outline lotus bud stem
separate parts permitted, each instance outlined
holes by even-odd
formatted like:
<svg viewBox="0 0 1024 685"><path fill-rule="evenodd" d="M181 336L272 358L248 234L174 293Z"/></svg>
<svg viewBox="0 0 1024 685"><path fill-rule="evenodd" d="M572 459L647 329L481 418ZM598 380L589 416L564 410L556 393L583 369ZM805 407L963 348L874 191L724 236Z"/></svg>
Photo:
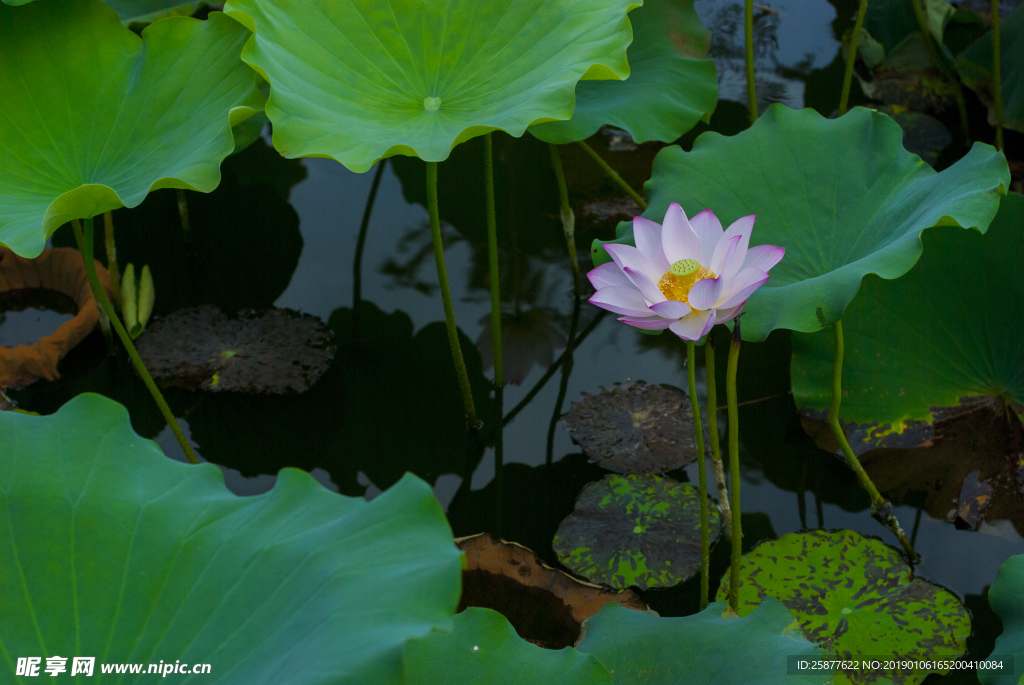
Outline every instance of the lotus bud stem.
<svg viewBox="0 0 1024 685"><path fill-rule="evenodd" d="M731 536L731 507L729 501L729 494L724 467L720 452L720 443L717 420L717 392L715 354L715 349L712 335L708 334L704 350L705 354L706 381L708 398L708 416L709 437L712 459L713 470L717 487L719 499L718 505L721 515L721 519L727 536Z"/></svg>
<svg viewBox="0 0 1024 685"><path fill-rule="evenodd" d="M698 471L701 529L701 558L700 611L707 607L709 593L709 559L710 533L705 456L702 431L702 423L699 403L697 397L695 371L695 342L687 339L686 343L687 355L687 369L689 396L694 424Z"/></svg>
<svg viewBox="0 0 1024 685"><path fill-rule="evenodd" d="M845 69L840 101L838 111L839 116L844 115L847 111L849 95L852 84L853 71L855 64L857 52L857 47L862 31L868 4L868 0L860 0L858 11L853 31L850 38L850 42Z"/></svg>
<svg viewBox="0 0 1024 685"><path fill-rule="evenodd" d="M495 468L496 502L495 531L500 537L502 530L503 478L503 390L505 383L503 372L500 291L500 282L494 185L492 133L488 132L484 137L484 168L486 219L488 242L489 276L491 315L492 349L495 393L495 413L494 464Z"/></svg>
<svg viewBox="0 0 1024 685"><path fill-rule="evenodd" d="M117 260L113 221L111 211L104 212L104 228L105 246L107 257L107 267L110 278L112 292L114 299L114 304L117 309L121 308L120 274Z"/></svg>
<svg viewBox="0 0 1024 685"><path fill-rule="evenodd" d="M646 201L602 158L588 145L583 141L577 141L578 145L600 166L607 176L629 195L637 204L641 209L646 210L648 206Z"/></svg>
<svg viewBox="0 0 1024 685"><path fill-rule="evenodd" d="M135 282L135 273L133 264L128 263L122 276L121 287L122 313L126 329L130 332L135 329L138 323L137 309L138 297Z"/></svg>
<svg viewBox="0 0 1024 685"><path fill-rule="evenodd" d="M728 437L731 496L732 529L730 579L728 598L730 608L738 614L738 596L740 580L740 571L742 552L742 533L740 492L741 482L739 461L738 426L738 411L736 387L736 379L741 342L740 319L736 318L728 358L726 385L728 412Z"/></svg>

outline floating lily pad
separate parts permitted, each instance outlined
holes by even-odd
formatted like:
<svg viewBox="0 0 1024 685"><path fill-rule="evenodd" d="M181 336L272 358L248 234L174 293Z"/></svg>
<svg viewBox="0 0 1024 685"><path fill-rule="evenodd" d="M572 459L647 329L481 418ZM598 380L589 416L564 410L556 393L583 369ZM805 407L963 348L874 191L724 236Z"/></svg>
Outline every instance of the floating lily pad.
<svg viewBox="0 0 1024 685"><path fill-rule="evenodd" d="M585 487L577 501L575 510L560 524L552 546L564 565L590 581L621 589L633 586L643 589L674 586L699 572L701 537L699 493L693 486L662 477L650 475L612 475ZM708 501L711 541L717 537L720 529L720 515L713 503Z"/></svg>
<svg viewBox="0 0 1024 685"><path fill-rule="evenodd" d="M576 84L581 78L622 79L630 74L625 52L632 35L626 12L640 0L593 0L582 12L576 0L443 0L427 3L417 0L355 0L343 4L318 0L298 4L281 0L230 0L224 10L254 33L242 57L272 85L266 111L274 127L274 145L285 157L331 157L356 172L366 171L379 159L397 154L414 155L426 161L443 161L456 144L499 128L519 137L531 123L571 117Z"/></svg>
<svg viewBox="0 0 1024 685"><path fill-rule="evenodd" d="M912 421L933 421L932 407L955 407L964 396L992 396L1024 405L1024 374L1019 373L1024 355L1024 281L1020 276L1020 255L1024 249L1024 197L1010 193L1004 197L998 214L986 234L938 227L924 237L925 252L919 263L903 278L890 282L873 277L865 279L862 289L843 315L844 344L843 401L839 415L850 422L887 424L899 433ZM831 396L832 331L823 331L813 335L793 335L792 389L797 405L823 411Z"/></svg>
<svg viewBox="0 0 1024 685"><path fill-rule="evenodd" d="M1024 5L1020 5L1000 23L1001 58L1000 63L1002 87L1001 93L1005 128L1024 132ZM989 124L995 125L994 102L992 92L994 54L992 32L988 31L963 51L957 58L957 67L964 82L975 91L989 107Z"/></svg>
<svg viewBox="0 0 1024 685"><path fill-rule="evenodd" d="M594 394L583 393L580 400L573 403L564 418L567 430L591 460L604 468L621 473L665 473L695 461L697 457L693 419L688 396L678 390L662 385L648 385L641 380L627 387L620 386Z"/></svg>
<svg viewBox="0 0 1024 685"><path fill-rule="evenodd" d="M1001 566L988 592L989 604L1002 621L1003 631L996 641L991 655L1013 656L1014 666L1013 671L978 670L978 679L984 685L1017 685L1024 676L1024 554L1008 558Z"/></svg>
<svg viewBox="0 0 1024 685"><path fill-rule="evenodd" d="M125 408L101 396L83 393L50 416L38 417L0 411L5 458L0 461L0 533L5 541L0 557L0 642L11 655L44 657L56 655L93 655L101 662L212 663L214 679L229 683L402 682L401 650L408 639L449 627L459 593L460 557L443 513L427 484L410 475L371 502L330 492L302 470L283 469L270 493L240 498L227 491L220 470L212 464L190 465L166 458L154 443L134 434ZM145 682L145 675L123 682Z"/></svg>
<svg viewBox="0 0 1024 685"><path fill-rule="evenodd" d="M521 638L505 618L497 612L487 608L470 608L454 616L454 629L450 632L434 632L425 638L409 641L405 648L404 662L407 685L433 685L443 683L486 683L490 685L526 685L536 683L556 683L560 685L611 685L614 681L606 668L594 656L582 653L569 647L556 651L534 645Z"/></svg>
<svg viewBox="0 0 1024 685"><path fill-rule="evenodd" d="M230 319L215 306L205 305L179 311L153 322L138 342L138 350L147 368L158 383L202 390L279 394L301 393L312 386L329 365L334 353L327 327L316 317L276 308L263 313L241 312L237 319Z"/></svg>
<svg viewBox="0 0 1024 685"><path fill-rule="evenodd" d="M817 530L804 533L791 533L773 541L764 542L743 557L740 573L739 616L750 614L766 596L777 598L796 616L809 639L815 642L831 641L839 659L897 654L908 659L932 659L945 656L953 658L964 653L971 619L954 594L914 576L898 552L881 542L850 531L829 532ZM836 684L877 682L879 674L872 672L836 672ZM920 683L930 671L887 671L885 676L895 683ZM718 590L718 600L727 599L730 573L725 574Z"/></svg>
<svg viewBox="0 0 1024 685"><path fill-rule="evenodd" d="M660 221L671 202L679 202L689 216L710 207L726 226L742 216L757 215L750 243L785 246L786 256L772 271L772 278L754 293L745 307L742 331L745 340L762 341L775 328L814 332L839 320L869 272L890 280L905 274L922 255L921 231L936 225L975 227L984 233L997 211L999 199L1010 179L1004 156L980 142L958 162L939 174L902 147L903 130L888 117L858 106L839 119L828 121L812 110L792 110L776 103L750 129L728 138L712 132L702 134L688 153L675 146L663 149L655 159L652 178L645 187L650 203L644 217ZM599 240L594 241L595 263L610 261ZM622 224L619 242L632 243L632 229Z"/></svg>
<svg viewBox="0 0 1024 685"><path fill-rule="evenodd" d="M631 11L629 16L633 29L633 40L628 49L630 76L626 81L581 81L576 88L576 104L570 120L536 124L530 127L530 132L539 139L553 143L568 143L589 138L606 123L628 131L634 142L641 143L652 140L672 142L688 131L699 121L709 122L718 100L718 84L714 61L706 58L711 42L711 33L701 25L692 0L645 0L642 6Z"/></svg>
<svg viewBox="0 0 1024 685"><path fill-rule="evenodd" d="M824 657L827 653L804 636L797 621L785 606L771 598L766 598L759 607L742 618L726 617L726 602L713 602L698 614L682 617L663 618L650 613L631 612L612 605L605 608L584 624L584 636L576 650L592 654L615 676L616 683L656 685L707 685L731 683L759 683L765 685L784 685L788 683L826 683L831 676L829 670L788 676L787 657Z"/></svg>
<svg viewBox="0 0 1024 685"><path fill-rule="evenodd" d="M0 173L0 243L29 258L40 254L50 233L71 219L89 217L123 206L136 207L152 189L171 187L210 192L220 183L219 163L235 149L231 128L262 108L263 97L255 85L254 75L238 57L249 33L223 14L215 13L206 21L181 18L158 22L145 29L142 39L123 26L114 11L98 0L44 0L16 8L0 4L0 145L5 151Z"/></svg>

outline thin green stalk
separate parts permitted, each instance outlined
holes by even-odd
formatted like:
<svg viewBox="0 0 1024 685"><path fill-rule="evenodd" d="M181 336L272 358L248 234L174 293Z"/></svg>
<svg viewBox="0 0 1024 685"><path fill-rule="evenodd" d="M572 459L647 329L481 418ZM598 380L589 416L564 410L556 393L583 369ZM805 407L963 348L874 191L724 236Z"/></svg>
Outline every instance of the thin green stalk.
<svg viewBox="0 0 1024 685"><path fill-rule="evenodd" d="M560 215L574 279L574 289L578 297L581 291L580 272L574 236L574 214L570 204L567 185L561 160L558 146L554 144L549 144L549 151L559 190L560 204Z"/></svg>
<svg viewBox="0 0 1024 685"><path fill-rule="evenodd" d="M177 205L183 234L186 241L190 240L190 222L186 195L183 189L177 188Z"/></svg>
<svg viewBox="0 0 1024 685"><path fill-rule="evenodd" d="M494 450L494 461L496 490L495 497L495 527L494 534L500 538L503 534L503 496L504 491L503 448L503 434L501 418L503 414L503 386L496 386L495 391L495 414L496 430ZM471 481L473 474L469 474L466 478Z"/></svg>
<svg viewBox="0 0 1024 685"><path fill-rule="evenodd" d="M740 491L741 483L739 461L738 426L738 412L736 386L736 377L741 344L740 327L740 320L736 318L728 358L726 382L726 388L728 411L728 434L732 521L730 581L728 597L729 607L738 614L738 599L742 550L742 536Z"/></svg>
<svg viewBox="0 0 1024 685"><path fill-rule="evenodd" d="M996 150L1003 150L1003 114L1001 80L1001 56L999 0L992 0L993 62L993 92L996 123Z"/></svg>
<svg viewBox="0 0 1024 685"><path fill-rule="evenodd" d="M855 473L861 485L869 495L871 502L871 515L891 530L897 538L911 560L915 561L918 557L895 516L891 503L883 498L860 463L849 444L839 421L839 413L842 396L841 380L844 351L844 344L841 320L833 323L834 341L833 371L832 378L832 395L828 415L829 423L835 436L840 444L848 465Z"/></svg>
<svg viewBox="0 0 1024 685"><path fill-rule="evenodd" d="M121 294L120 273L116 253L116 248L112 215L111 211L104 212L104 227L105 247L107 258L107 269L110 277L114 303L117 309L121 309Z"/></svg>
<svg viewBox="0 0 1024 685"><path fill-rule="evenodd" d="M643 210L647 209L647 202L602 158L588 145L583 141L577 141L577 143L602 169L608 177L621 187Z"/></svg>
<svg viewBox="0 0 1024 685"><path fill-rule="evenodd" d="M962 133L969 144L970 139L965 99L957 74L951 70L942 57L933 40L924 11L919 0L908 0L912 6L919 29L927 46L933 62L945 76L952 86L958 106L961 123Z"/></svg>
<svg viewBox="0 0 1024 685"><path fill-rule="evenodd" d="M466 413L471 429L478 427L478 421L468 375L460 345L444 258L444 249L441 233L437 194L437 162L426 162L426 180L428 207L434 253L443 303L447 333Z"/></svg>
<svg viewBox="0 0 1024 685"><path fill-rule="evenodd" d="M851 37L850 44L845 69L840 102L838 110L839 117L843 115L847 112L849 95L852 84L853 73L857 52L857 47L866 15L868 0L860 0L857 16Z"/></svg>
<svg viewBox="0 0 1024 685"><path fill-rule="evenodd" d="M352 347L357 348L359 343L361 291L361 266L370 219L375 200L387 161L385 158L379 162L364 209L354 257L353 274Z"/></svg>
<svg viewBox="0 0 1024 685"><path fill-rule="evenodd" d="M744 21L745 31L745 51L749 117L752 125L758 119L758 113L755 80L753 32L753 0L746 0Z"/></svg>
<svg viewBox="0 0 1024 685"><path fill-rule="evenodd" d="M194 464L200 463L170 409L141 359L130 337L118 318L112 304L100 282L96 270L94 256L94 229L93 218L84 219L84 233L77 219L72 223L77 242L94 296L114 327L144 383L151 394L189 461Z"/></svg>
<svg viewBox="0 0 1024 685"><path fill-rule="evenodd" d="M701 528L701 568L700 611L708 605L709 585L709 563L710 529L707 490L706 468L700 407L697 397L695 365L695 341L686 340L688 386L695 431L698 470Z"/></svg>
<svg viewBox="0 0 1024 685"><path fill-rule="evenodd" d="M715 351L713 336L708 334L705 346L705 354L706 380L708 396L708 414L709 440L711 449L713 470L719 497L719 507L723 524L727 535L731 535L731 507L729 501L728 487L725 475L724 466L720 452L720 443L717 420L717 393Z"/></svg>
<svg viewBox="0 0 1024 685"><path fill-rule="evenodd" d="M496 493L496 525L495 534L500 537L502 533L503 465L503 389L505 384L503 373L501 323L500 286L493 169L493 146L492 135L489 131L485 137L485 150L484 163L486 214L488 242L491 312L492 350L494 371L495 401L495 418L496 424L494 450Z"/></svg>

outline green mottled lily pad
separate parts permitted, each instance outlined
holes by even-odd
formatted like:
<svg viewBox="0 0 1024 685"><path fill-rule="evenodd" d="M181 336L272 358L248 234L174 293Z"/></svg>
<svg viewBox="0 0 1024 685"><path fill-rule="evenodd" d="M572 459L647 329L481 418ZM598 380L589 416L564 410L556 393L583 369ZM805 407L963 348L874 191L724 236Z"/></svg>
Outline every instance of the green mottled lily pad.
<svg viewBox="0 0 1024 685"><path fill-rule="evenodd" d="M991 607L1002 621L1003 631L996 641L991 654L995 656L1013 656L1014 670L1004 669L1000 670L978 669L978 678L983 685L1017 685L1024 676L1024 555L1017 555L1010 558L1002 564L989 590L988 597Z"/></svg>
<svg viewBox="0 0 1024 685"><path fill-rule="evenodd" d="M876 423L900 433L915 421L934 421L933 408L956 406L964 396L992 396L1024 405L1024 283L1020 271L1020 255L1024 253L1024 197L1012 193L1003 197L998 214L985 235L943 227L925 234L922 260L907 274L894 282L869 276L843 316L844 351L842 419L859 424ZM793 336L792 389L797 404L812 409L825 410L831 397L832 333L824 332Z"/></svg>
<svg viewBox="0 0 1024 685"><path fill-rule="evenodd" d="M650 385L639 381L627 387L617 386L610 391L603 389L597 394L583 393L580 399L572 404L564 419L568 431L591 460L604 468L621 473L647 473L662 474L693 462L697 456L693 418L687 396L679 390L661 385Z"/></svg>
<svg viewBox="0 0 1024 685"><path fill-rule="evenodd" d="M1001 92L1005 127L1014 130L1024 132L1024 5L1020 5L1000 25L1001 58L1000 63L1002 88ZM992 32L988 31L964 50L957 58L957 67L964 82L976 92L989 107L989 124L995 125L995 114L992 90L993 80L993 58L994 54Z"/></svg>
<svg viewBox="0 0 1024 685"><path fill-rule="evenodd" d="M914 265L922 253L921 232L935 225L949 225L986 230L998 208L999 196L1010 182L1005 157L990 146L978 143L956 163L939 174L902 147L903 130L889 117L858 106L837 120L827 120L812 110L793 110L776 103L749 129L729 138L710 131L699 136L690 153L674 145L657 153L651 179L645 186L650 205L643 216L661 222L670 203L679 201L689 217L709 207L726 227L742 216L757 215L749 245L770 244L786 248L785 258L772 269L770 280L753 294L744 308L743 339L762 342L774 328L814 332L840 319L868 273L895 280ZM599 240L594 242L594 263L610 261ZM619 241L632 244L632 228L622 225Z"/></svg>
<svg viewBox="0 0 1024 685"><path fill-rule="evenodd" d="M454 629L450 632L435 631L424 638L410 641L405 648L404 661L407 685L435 685L461 683L478 683L490 685L529 685L537 683L549 683L561 685L611 685L614 681L606 668L593 656L568 647L559 650L545 649L524 640L501 614L491 609L471 607L454 616Z"/></svg>
<svg viewBox="0 0 1024 685"><path fill-rule="evenodd" d="M581 81L576 88L576 105L570 120L532 125L529 132L547 142L562 144L590 138L605 123L627 131L636 143L653 140L672 142L688 131L700 120L708 121L717 104L718 86L714 61L706 59L712 34L702 26L694 8L694 0L645 0L643 6L629 12L634 38L628 50L630 77L624 81Z"/></svg>
<svg viewBox="0 0 1024 685"><path fill-rule="evenodd" d="M560 561L571 570L593 582L619 589L635 586L644 589L677 585L699 572L701 535L699 493L695 487L671 479L652 475L613 475L584 487L572 514L562 521L552 543ZM712 542L720 531L720 513L709 500L709 518Z"/></svg>
<svg viewBox="0 0 1024 685"><path fill-rule="evenodd" d="M0 146L4 157L0 169L0 241L22 256L37 257L52 232L70 219L90 217L122 206L137 207L152 189L171 187L210 192L220 183L219 163L235 149L231 128L262 108L263 97L256 87L254 75L239 58L248 32L220 12L203 21L176 17L147 26L141 39L122 25L115 11L97 0L41 0L18 8L0 4Z"/></svg>
<svg viewBox="0 0 1024 685"><path fill-rule="evenodd" d="M398 154L418 156L427 161L443 161L459 142L499 129L518 137L533 123L568 119L573 113L575 84L582 78L622 80L630 74L625 52L633 34L626 13L641 0L437 0L350 0L346 2L269 0L230 0L224 10L254 32L242 55L272 85L266 111L274 126L274 145L285 157L331 157L358 173L368 169L379 159Z"/></svg>
<svg viewBox="0 0 1024 685"><path fill-rule="evenodd" d="M578 651L593 654L614 674L617 683L656 685L704 685L757 683L762 685L823 684L832 676L829 670L788 676L787 656L810 658L827 656L825 650L806 639L793 615L782 604L766 597L762 604L743 618L726 617L727 603L715 601L698 614L682 617L663 618L648 612L631 611L620 606L607 606L584 623L584 635L577 647Z"/></svg>
<svg viewBox="0 0 1024 685"><path fill-rule="evenodd" d="M766 597L776 597L798 618L806 635L814 642L830 641L840 659L897 655L913 660L960 656L965 650L966 638L971 632L969 615L954 595L915 576L898 552L881 542L847 530L834 532L816 531L792 533L773 541L763 542L743 557L740 574L739 615L746 616ZM897 684L919 684L930 671L887 671L885 677ZM877 682L880 674L873 672L836 672L836 684ZM718 600L727 599L730 575L726 572L718 591Z"/></svg>

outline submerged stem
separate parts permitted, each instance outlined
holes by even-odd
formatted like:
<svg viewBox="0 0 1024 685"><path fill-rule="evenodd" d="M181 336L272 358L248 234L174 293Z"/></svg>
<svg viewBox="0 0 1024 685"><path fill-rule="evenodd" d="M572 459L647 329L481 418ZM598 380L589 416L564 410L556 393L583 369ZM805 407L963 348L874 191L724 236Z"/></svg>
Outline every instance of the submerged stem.
<svg viewBox="0 0 1024 685"><path fill-rule="evenodd" d="M695 438L697 455L700 507L701 529L701 572L700 595L700 610L705 609L708 603L709 585L709 563L710 529L707 489L706 469L700 409L696 391L695 356L695 342L687 339L686 343L687 355L687 371L689 395L695 430Z"/></svg>
<svg viewBox="0 0 1024 685"><path fill-rule="evenodd" d="M739 317L735 321L728 359L726 385L728 412L728 439L731 494L732 526L730 580L728 597L729 607L738 614L739 579L742 551L742 536L740 490L741 485L738 442L738 412L736 386L736 378L741 342Z"/></svg>
<svg viewBox="0 0 1024 685"><path fill-rule="evenodd" d="M577 141L577 143L602 169L609 178L623 189L643 210L647 209L647 202L602 158L588 145L583 141Z"/></svg>
<svg viewBox="0 0 1024 685"><path fill-rule="evenodd" d="M77 219L72 223L76 239L94 296L101 308L106 314L126 349L137 371L151 394L189 461L194 464L200 463L178 423L141 359L130 337L118 318L116 313L99 280L95 265L94 254L94 229L93 218L84 219L85 228L84 233Z"/></svg>
<svg viewBox="0 0 1024 685"><path fill-rule="evenodd" d="M379 162L371 187L362 218L356 246L353 269L353 297L352 320L352 342L353 348L357 348L359 344L361 288L361 266L370 219L375 200L387 161L385 158Z"/></svg>
<svg viewBox="0 0 1024 685"><path fill-rule="evenodd" d="M731 507L729 501L729 493L723 463L720 452L720 443L717 420L717 386L715 372L715 349L712 335L708 334L704 350L705 354L706 382L708 395L708 415L709 439L711 451L713 468L719 499L719 507L722 523L727 535L731 535Z"/></svg>
<svg viewBox="0 0 1024 685"><path fill-rule="evenodd" d="M996 124L996 150L1003 150L1003 114L1001 79L1000 17L999 10L999 0L992 0L993 61L993 94Z"/></svg>
<svg viewBox="0 0 1024 685"><path fill-rule="evenodd" d="M749 117L752 125L757 119L758 113L755 80L753 35L753 0L745 0L744 24L745 32L745 54Z"/></svg>
<svg viewBox="0 0 1024 685"><path fill-rule="evenodd" d="M470 427L475 430L478 423L471 387L460 344L446 270L438 207L437 186L437 162L426 162L426 184L429 215L432 239L439 284L443 302L445 321L450 346L464 404Z"/></svg>
<svg viewBox="0 0 1024 685"><path fill-rule="evenodd" d="M868 4L868 0L860 0L857 16L851 37L850 44L845 69L840 101L838 111L839 116L844 115L847 111L849 95L852 84L852 80L857 52L857 46L864 22Z"/></svg>
<svg viewBox="0 0 1024 685"><path fill-rule="evenodd" d="M883 498L860 463L849 444L839 421L839 412L842 396L841 381L844 352L844 344L841 320L833 323L834 349L832 383L832 395L828 415L829 423L835 436L839 442L848 465L855 473L860 483L871 499L871 515L892 531L912 561L916 561L918 557L894 514L892 504Z"/></svg>

